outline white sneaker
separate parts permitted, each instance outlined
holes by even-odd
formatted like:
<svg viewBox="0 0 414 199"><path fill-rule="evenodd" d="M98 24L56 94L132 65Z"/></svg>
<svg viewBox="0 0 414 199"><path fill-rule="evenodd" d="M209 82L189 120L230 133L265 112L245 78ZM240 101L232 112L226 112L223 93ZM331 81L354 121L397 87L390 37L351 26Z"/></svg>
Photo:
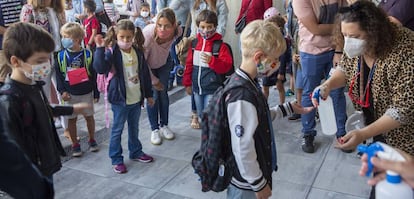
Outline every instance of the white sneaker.
<svg viewBox="0 0 414 199"><path fill-rule="evenodd" d="M168 140L171 140L175 138L175 136L173 132L167 127L169 126L163 126L161 129L163 137Z"/></svg>
<svg viewBox="0 0 414 199"><path fill-rule="evenodd" d="M151 136L151 143L155 145L160 145L162 141L162 138L161 140L159 129L155 129L157 130L152 131Z"/></svg>

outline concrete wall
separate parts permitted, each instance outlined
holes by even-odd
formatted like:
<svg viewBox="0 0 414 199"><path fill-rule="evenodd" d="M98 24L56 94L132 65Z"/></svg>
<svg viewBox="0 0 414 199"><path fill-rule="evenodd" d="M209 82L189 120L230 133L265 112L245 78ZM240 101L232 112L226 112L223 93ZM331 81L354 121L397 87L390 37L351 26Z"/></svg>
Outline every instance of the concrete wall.
<svg viewBox="0 0 414 199"><path fill-rule="evenodd" d="M235 66L237 67L240 65L241 59L240 51L239 46L239 36L235 34L234 29L234 25L237 17L238 17L241 5L241 0L226 0L226 2L229 8L229 13L227 25L226 30L226 34L224 38L224 41L230 44L232 48L235 62ZM281 13L285 13L285 12L282 5L283 4L282 0L273 0L273 6L278 8Z"/></svg>

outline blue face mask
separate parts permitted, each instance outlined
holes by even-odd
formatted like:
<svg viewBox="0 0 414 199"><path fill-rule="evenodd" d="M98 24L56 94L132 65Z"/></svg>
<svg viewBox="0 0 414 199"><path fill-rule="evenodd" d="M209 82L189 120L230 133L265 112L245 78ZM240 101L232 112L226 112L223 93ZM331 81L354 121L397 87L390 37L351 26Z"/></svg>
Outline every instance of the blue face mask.
<svg viewBox="0 0 414 199"><path fill-rule="evenodd" d="M63 48L68 49L72 48L73 47L73 43L74 43L72 39L70 38L62 38L61 41Z"/></svg>

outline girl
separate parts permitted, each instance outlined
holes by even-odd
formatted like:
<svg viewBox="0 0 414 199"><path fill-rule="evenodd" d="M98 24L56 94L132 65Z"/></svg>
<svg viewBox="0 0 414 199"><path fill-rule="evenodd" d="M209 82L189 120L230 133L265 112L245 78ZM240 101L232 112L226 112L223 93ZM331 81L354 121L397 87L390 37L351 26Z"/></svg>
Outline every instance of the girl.
<svg viewBox="0 0 414 199"><path fill-rule="evenodd" d="M167 92L167 88L170 70L173 66L173 62L169 55L169 50L173 42L178 36L182 34L182 29L178 27L174 11L168 8L165 8L158 13L157 19L155 24L149 24L144 28L143 32L145 39L144 48L145 46L145 56L152 71L151 75L152 83L155 89L154 93L155 103L154 107L147 106L148 115L152 131L151 138L151 143L157 145L161 144L161 139L159 130L161 126L161 132L165 139L169 140L174 139L174 134L168 127L169 98ZM160 117L160 122L157 121Z"/></svg>
<svg viewBox="0 0 414 199"><path fill-rule="evenodd" d="M217 33L221 34L223 38L225 35L227 21L228 15L228 8L225 0L195 0L191 10L192 20L192 24L191 33L192 35L196 35L197 31L196 19L200 12L206 9L216 12L218 19Z"/></svg>
<svg viewBox="0 0 414 199"><path fill-rule="evenodd" d="M124 123L128 120L128 140L129 158L134 161L147 162L152 162L153 158L143 152L141 143L138 137L139 129L139 119L141 111L141 106L146 98L149 106L153 106L154 102L152 98L151 82L149 70L144 57L143 48L144 38L140 29L135 27L131 21L125 19L119 21L115 27L110 27L105 42L100 34L95 39L97 47L94 57L93 66L99 74L107 74L111 71L114 75L109 84L108 88L108 100L112 105L113 117L114 119L112 127L109 149L109 155L114 166L113 170L117 173L123 173L128 172L123 161L121 142L121 135L124 127ZM111 50L105 50L105 46L112 42L114 44Z"/></svg>

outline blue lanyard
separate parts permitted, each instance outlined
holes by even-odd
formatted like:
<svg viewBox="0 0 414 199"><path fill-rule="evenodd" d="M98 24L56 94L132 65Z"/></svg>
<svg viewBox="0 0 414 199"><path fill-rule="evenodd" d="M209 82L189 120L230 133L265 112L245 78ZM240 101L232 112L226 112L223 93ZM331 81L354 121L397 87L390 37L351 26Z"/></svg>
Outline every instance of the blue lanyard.
<svg viewBox="0 0 414 199"><path fill-rule="evenodd" d="M374 73L376 68L376 61L374 61L374 63L372 67L368 76L368 78L365 88L363 92L363 96L367 95L366 94L365 92L367 91L370 86L371 82L373 78ZM357 74L359 73L360 78L363 78L363 74L360 73L360 71L362 60L360 56L357 69ZM360 89L362 86L364 85L360 85ZM360 93L361 95L361 92Z"/></svg>
<svg viewBox="0 0 414 199"><path fill-rule="evenodd" d="M66 49L65 51L65 55L67 59L67 67L71 67L71 65L73 61L74 60L78 59L82 54L83 56L83 51L79 53L79 54L72 58L70 57L68 52L67 51ZM84 61L86 61L85 59Z"/></svg>

